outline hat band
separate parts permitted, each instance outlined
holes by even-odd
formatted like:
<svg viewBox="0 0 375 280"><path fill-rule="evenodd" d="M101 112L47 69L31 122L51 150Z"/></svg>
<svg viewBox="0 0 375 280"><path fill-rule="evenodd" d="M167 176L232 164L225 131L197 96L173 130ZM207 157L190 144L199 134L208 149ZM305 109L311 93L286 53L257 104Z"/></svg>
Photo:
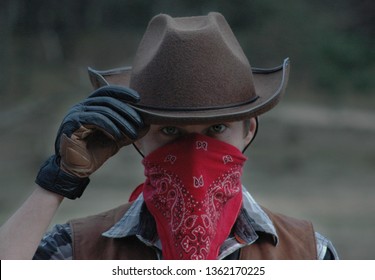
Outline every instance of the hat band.
<svg viewBox="0 0 375 280"><path fill-rule="evenodd" d="M260 96L256 96L250 100L246 102L237 103L224 106L219 106L199 107L172 107L174 108L166 107L161 107L144 105L136 104L135 106L141 109L161 110L162 111L198 111L205 110L203 111L210 110L225 109L237 107L244 105L250 104L256 101L259 97Z"/></svg>

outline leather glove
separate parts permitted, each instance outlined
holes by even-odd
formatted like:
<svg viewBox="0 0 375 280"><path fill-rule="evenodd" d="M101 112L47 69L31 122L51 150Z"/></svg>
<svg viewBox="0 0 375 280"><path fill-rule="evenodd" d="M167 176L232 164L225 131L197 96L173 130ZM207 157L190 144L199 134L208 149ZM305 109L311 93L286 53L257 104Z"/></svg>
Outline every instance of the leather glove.
<svg viewBox="0 0 375 280"><path fill-rule="evenodd" d="M47 190L57 193L71 199L74 199L81 196L89 182L89 176L94 172L110 157L117 153L120 148L131 143L145 135L148 129L144 124L140 116L134 109L127 105L127 103L137 103L140 99L138 93L128 88L117 86L106 86L100 88L94 92L84 101L72 107L62 122L58 131L55 143L55 154L48 159L41 168L36 179L36 183Z"/></svg>

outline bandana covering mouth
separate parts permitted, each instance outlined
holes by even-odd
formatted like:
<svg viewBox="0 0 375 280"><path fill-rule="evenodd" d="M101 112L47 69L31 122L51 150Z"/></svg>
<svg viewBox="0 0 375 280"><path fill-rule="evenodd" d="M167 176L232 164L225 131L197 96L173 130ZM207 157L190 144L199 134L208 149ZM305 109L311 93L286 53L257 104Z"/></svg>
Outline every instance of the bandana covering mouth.
<svg viewBox="0 0 375 280"><path fill-rule="evenodd" d="M190 134L190 135L161 147L144 158L143 162L145 169L146 180L143 187L143 193L146 205L156 222L157 232L162 243L163 259L179 259L192 260L217 259L220 247L230 233L242 205L242 186L241 181L242 167L246 159L240 151L234 146L200 134Z"/></svg>

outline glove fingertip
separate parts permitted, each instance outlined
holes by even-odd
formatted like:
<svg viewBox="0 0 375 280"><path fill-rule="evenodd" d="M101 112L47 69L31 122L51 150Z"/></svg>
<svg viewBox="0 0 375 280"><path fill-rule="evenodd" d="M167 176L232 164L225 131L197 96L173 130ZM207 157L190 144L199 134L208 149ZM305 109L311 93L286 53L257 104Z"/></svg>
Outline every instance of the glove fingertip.
<svg viewBox="0 0 375 280"><path fill-rule="evenodd" d="M118 99L122 101L133 103L138 103L140 100L140 96L138 92L128 87L121 86L117 85L108 85L101 87L93 92L89 97L89 98L93 97L106 96L112 97Z"/></svg>

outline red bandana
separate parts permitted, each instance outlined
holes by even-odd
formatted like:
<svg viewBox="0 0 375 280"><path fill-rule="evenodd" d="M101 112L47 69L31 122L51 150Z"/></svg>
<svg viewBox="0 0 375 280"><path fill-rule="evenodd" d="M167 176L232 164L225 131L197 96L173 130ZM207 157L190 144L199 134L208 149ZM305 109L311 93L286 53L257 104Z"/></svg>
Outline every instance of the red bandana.
<svg viewBox="0 0 375 280"><path fill-rule="evenodd" d="M217 259L220 247L228 236L237 217L242 204L242 188L241 181L242 167L246 159L238 149L231 145L200 134L192 134L187 137L163 146L144 158L145 174L147 178L143 187L143 194L147 207L155 219L159 236L161 241L164 259Z"/></svg>

